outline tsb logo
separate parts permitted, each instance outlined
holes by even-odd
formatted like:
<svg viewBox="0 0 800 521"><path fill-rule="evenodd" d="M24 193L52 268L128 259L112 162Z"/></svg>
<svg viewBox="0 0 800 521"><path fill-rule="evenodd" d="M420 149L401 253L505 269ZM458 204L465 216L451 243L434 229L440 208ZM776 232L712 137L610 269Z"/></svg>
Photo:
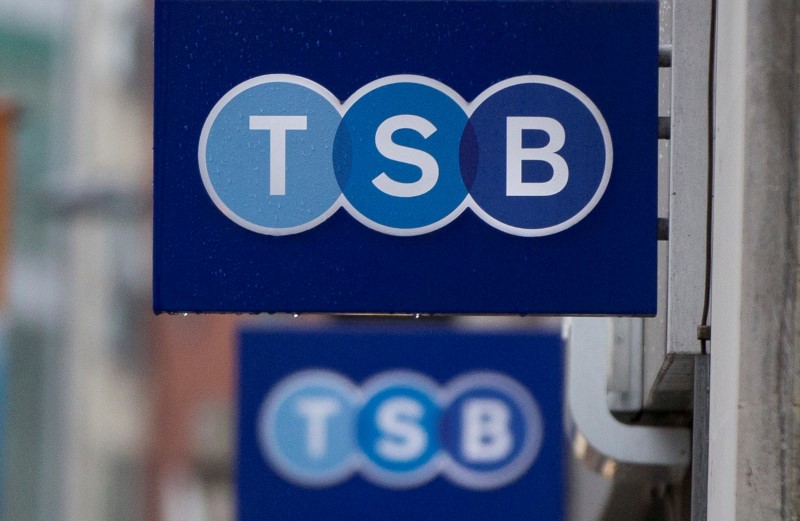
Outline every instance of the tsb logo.
<svg viewBox="0 0 800 521"><path fill-rule="evenodd" d="M507 485L524 474L536 459L543 440L542 415L536 402L523 386L507 376L492 372L471 372L456 378L443 388L421 374L405 371L394 371L378 374L358 388L343 376L329 371L311 370L290 375L275 386L263 403L258 422L258 438L267 460L282 477L301 486L327 487L347 479L356 471L375 484L391 488L409 488L423 485L441 473L455 484L472 489L494 489Z"/></svg>
<svg viewBox="0 0 800 521"><path fill-rule="evenodd" d="M402 75L379 79L359 89L343 105L324 87L302 77L278 74L253 78L231 89L212 109L203 127L198 148L199 167L205 188L216 206L230 219L249 230L268 235L289 235L316 227L341 207L366 226L382 233L407 237L427 233L447 225L468 207L490 225L505 232L522 236L543 236L563 231L583 219L599 202L609 181L613 160L611 137L602 113L586 95L565 81L543 76L520 76L493 85L469 104L448 86L422 76Z"/></svg>

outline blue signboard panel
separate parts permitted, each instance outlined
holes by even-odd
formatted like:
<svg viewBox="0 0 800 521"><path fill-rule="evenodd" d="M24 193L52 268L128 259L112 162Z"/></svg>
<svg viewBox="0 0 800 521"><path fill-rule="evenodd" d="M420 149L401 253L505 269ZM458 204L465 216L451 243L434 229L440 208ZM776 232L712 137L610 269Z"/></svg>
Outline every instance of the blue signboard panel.
<svg viewBox="0 0 800 521"><path fill-rule="evenodd" d="M491 519L556 521L563 519L564 488L563 365L561 342L557 334L457 332L430 328L394 329L341 327L308 331L245 330L240 336L237 495L239 520L290 519L298 521L374 519L385 521L423 521Z"/></svg>
<svg viewBox="0 0 800 521"><path fill-rule="evenodd" d="M251 1L155 0L154 307L156 311L611 314L654 314L656 310L657 61L658 7L657 0L571 1Z"/></svg>

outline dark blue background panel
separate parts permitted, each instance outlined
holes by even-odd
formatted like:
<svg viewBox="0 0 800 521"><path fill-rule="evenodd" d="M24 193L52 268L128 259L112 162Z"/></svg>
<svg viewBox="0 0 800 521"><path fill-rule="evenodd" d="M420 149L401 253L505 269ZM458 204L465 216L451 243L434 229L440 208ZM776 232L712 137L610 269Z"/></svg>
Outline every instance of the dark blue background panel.
<svg viewBox="0 0 800 521"><path fill-rule="evenodd" d="M650 315L656 312L657 99L658 6L656 1L389 2L233 1L156 0L155 57L154 214L154 265L153 304L156 312L323 312ZM342 208L320 224L294 235L269 236L246 229L225 216L205 190L198 164L198 148L205 120L223 96L242 82L267 74L293 74L319 84L341 102L372 81L396 74L420 75L450 87L468 103L498 82L525 75L548 76L574 86L596 106L607 124L613 148L613 166L605 193L586 217L564 231L541 237L522 237L502 231L468 208L451 222L430 233L405 238L370 229ZM492 164L491 153L477 159L468 152L474 136L494 135L491 116L496 104L488 104L465 134L460 166L479 203L516 227L559 222L569 207L549 203L546 217L530 216L522 198L498 196L493 172L474 171L478 159ZM569 129L565 158L596 164L603 152L572 150ZM532 160L521 174L526 183L548 177ZM523 147L541 147L542 136L527 131L522 137ZM562 122L566 127L587 119L571 109ZM584 142L596 148L599 134L586 134ZM562 193L587 197L569 183ZM552 118L561 118L558 106L550 109ZM503 199L518 203L503 208Z"/></svg>
<svg viewBox="0 0 800 521"><path fill-rule="evenodd" d="M240 336L237 477L237 505L239 520L290 519L295 521L342 520L420 521L521 520L559 521L563 518L566 445L563 430L563 354L559 334L522 332L482 333L419 326L414 328L340 327L306 331L246 329ZM397 489L397 479L369 473L369 462L376 459L374 438L402 442L404 435L394 438L374 428L376 397L386 396L386 391L376 392L376 377L401 369L399 379L420 390L406 394L432 409L440 408L438 421L418 420L427 434L423 458L437 452L450 454L454 462L475 472L447 475L448 470L439 469ZM478 429L487 448L510 432L510 443L503 451L509 458L474 460L461 442L476 433L464 432L470 416L462 413L473 399L503 403L510 416L500 429ZM325 416L324 443L316 460L303 459L311 423L298 416L292 396L311 399L316 394L346 401L348 393L358 397L352 411L348 407L330 408ZM500 375L526 391L521 394L508 387L487 391L480 386L490 385L491 376L465 382L465 374ZM498 468L514 465L511 460L524 462L511 481L483 489ZM527 430L520 420L526 393L538 410L534 427ZM335 468L344 450L361 454L354 467L340 474ZM333 473L309 486L311 480L333 469ZM262 434L268 425L276 426L269 436ZM276 459L271 450L287 456L287 460ZM326 377L333 386L324 391ZM359 418L343 421L348 413ZM303 387L302 381L319 383ZM358 439L351 433L358 428Z"/></svg>

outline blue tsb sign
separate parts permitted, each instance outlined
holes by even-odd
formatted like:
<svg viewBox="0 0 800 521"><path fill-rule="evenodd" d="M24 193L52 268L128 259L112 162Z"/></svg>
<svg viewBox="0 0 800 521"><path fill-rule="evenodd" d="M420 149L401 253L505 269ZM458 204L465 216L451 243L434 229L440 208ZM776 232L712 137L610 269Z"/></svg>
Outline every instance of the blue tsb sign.
<svg viewBox="0 0 800 521"><path fill-rule="evenodd" d="M241 335L239 437L237 484L240 519L346 520L363 519L431 521L485 519L558 521L562 519L564 442L562 400L563 361L560 337L556 334L505 333L460 333L439 329L338 328L307 331L246 331Z"/></svg>
<svg viewBox="0 0 800 521"><path fill-rule="evenodd" d="M156 0L156 71L154 308L158 311L281 311L449 313L651 314L655 312L657 109L657 1L645 0L581 2L349 2Z"/></svg>

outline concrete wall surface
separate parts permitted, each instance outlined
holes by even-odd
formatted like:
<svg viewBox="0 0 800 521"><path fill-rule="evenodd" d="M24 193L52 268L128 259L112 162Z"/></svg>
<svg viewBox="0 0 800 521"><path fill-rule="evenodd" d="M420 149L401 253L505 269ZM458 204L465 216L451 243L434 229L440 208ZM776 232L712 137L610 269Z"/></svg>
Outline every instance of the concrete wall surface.
<svg viewBox="0 0 800 521"><path fill-rule="evenodd" d="M798 311L798 234L800 219L798 196L800 141L800 4L795 0L739 0L718 2L713 250L711 374L708 520L798 520L800 485L800 365Z"/></svg>

